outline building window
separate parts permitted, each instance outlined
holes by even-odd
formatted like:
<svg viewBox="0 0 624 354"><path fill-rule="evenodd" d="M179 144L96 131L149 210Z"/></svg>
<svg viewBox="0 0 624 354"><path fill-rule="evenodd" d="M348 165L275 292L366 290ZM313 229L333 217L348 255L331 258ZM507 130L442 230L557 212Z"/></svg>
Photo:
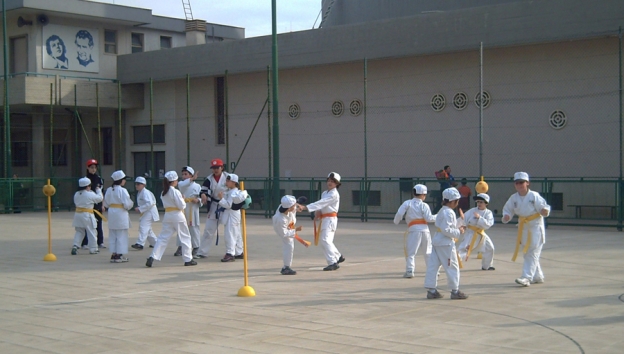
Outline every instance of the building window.
<svg viewBox="0 0 624 354"><path fill-rule="evenodd" d="M361 194L359 190L353 190L352 192L353 204L354 206L358 206L364 204L364 205L373 206L381 206L381 192L379 191L369 191L368 194L368 202L360 200L361 196Z"/></svg>
<svg viewBox="0 0 624 354"><path fill-rule="evenodd" d="M144 39L143 34L139 33L131 33L132 53L144 52L144 47L143 42L144 44Z"/></svg>
<svg viewBox="0 0 624 354"><path fill-rule="evenodd" d="M172 38L167 36L160 36L160 48L163 49L168 49L172 48Z"/></svg>
<svg viewBox="0 0 624 354"><path fill-rule="evenodd" d="M216 123L216 137L217 145L224 145L226 142L225 115L225 77L217 77L215 83L215 91Z"/></svg>
<svg viewBox="0 0 624 354"><path fill-rule="evenodd" d="M112 30L105 30L105 53L116 54L117 54L117 32Z"/></svg>
<svg viewBox="0 0 624 354"><path fill-rule="evenodd" d="M53 150L52 154L53 158L52 165L55 166L67 166L67 147L65 143L60 143L62 144L53 144L52 148Z"/></svg>
<svg viewBox="0 0 624 354"><path fill-rule="evenodd" d="M28 156L29 150L27 142L13 142L12 145L12 152L11 152L13 160L12 165L14 167L21 167L28 166L29 161Z"/></svg>
<svg viewBox="0 0 624 354"><path fill-rule="evenodd" d="M133 126L133 144L151 144L150 134L151 136L151 129L149 125L145 126ZM158 144L165 144L165 124L162 125L153 125L153 143Z"/></svg>

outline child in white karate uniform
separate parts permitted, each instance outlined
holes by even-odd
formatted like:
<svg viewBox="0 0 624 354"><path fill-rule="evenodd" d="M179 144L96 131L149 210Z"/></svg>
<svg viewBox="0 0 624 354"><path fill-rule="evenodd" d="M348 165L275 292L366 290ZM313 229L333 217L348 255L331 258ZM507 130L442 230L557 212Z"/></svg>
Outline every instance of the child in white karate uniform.
<svg viewBox="0 0 624 354"><path fill-rule="evenodd" d="M471 209L464 213L466 229L463 240L458 248L461 259L467 261L472 253L479 252L483 255L481 264L482 270L496 270L493 266L494 248L492 241L485 231L491 228L494 223L494 218L492 213L487 207L491 198L486 193L481 193L474 197L477 207Z"/></svg>
<svg viewBox="0 0 624 354"><path fill-rule="evenodd" d="M160 261L163 254L166 249L170 237L178 234L182 244L182 255L184 262L184 266L194 266L198 264L192 258L191 239L186 218L183 211L186 205L181 193L175 188L178 184L178 174L174 171L169 171L164 175L163 184L163 190L161 197L165 210L165 214L162 221L162 229L152 252L146 263L146 267L152 267L154 259Z"/></svg>
<svg viewBox="0 0 624 354"><path fill-rule="evenodd" d="M103 198L100 188L96 187L95 192L91 190L91 182L89 178L84 177L79 179L79 188L74 197L74 201L76 209L72 225L76 231L74 238L71 254L76 256L81 243L86 232L88 239L89 254L99 254L96 233L97 221L94 215L94 205L102 202Z"/></svg>
<svg viewBox="0 0 624 354"><path fill-rule="evenodd" d="M224 171L224 164L221 159L216 158L211 161L210 167L213 172L205 179L201 188L201 201L203 205L207 205L208 212L206 218L204 232L200 241L200 247L196 256L199 258L206 258L215 236L217 245L219 240L218 228L222 213L216 211L220 208L218 204L219 200L217 196L222 192L227 191L226 180L228 173ZM240 247L242 253L242 241ZM239 258L243 259L242 254Z"/></svg>
<svg viewBox="0 0 624 354"><path fill-rule="evenodd" d="M544 218L549 216L551 208L543 197L538 193L529 189L529 175L525 172L518 172L514 174L514 182L517 193L513 194L506 203L503 209L503 215L502 222L507 223L511 220L514 214L519 216L518 227L518 234L516 243L516 247L512 261L515 261L517 255L521 245L523 245L524 261L522 276L514 281L518 284L527 287L531 284L540 283L544 283L544 275L541 268L539 260L542 248L545 243L545 231Z"/></svg>
<svg viewBox="0 0 624 354"><path fill-rule="evenodd" d="M243 206L248 195L247 191L242 191L238 189L239 185L239 177L235 174L229 174L226 179L227 192L219 192L218 197L219 201L218 206L223 209L222 215L220 221L224 226L224 233L226 254L221 262L234 262L236 256L241 257L243 252L242 245L241 220L241 214L240 210Z"/></svg>
<svg viewBox="0 0 624 354"><path fill-rule="evenodd" d="M427 194L427 186L420 184L416 184L413 189L413 198L404 202L398 210L394 218L394 224L398 225L404 216L408 227L406 243L404 247L406 256L406 271L404 275L405 278L414 278L415 257L421 243L424 243L425 251L425 270L428 263L431 252L431 238L429 228L427 223L433 223L436 219L436 215L432 215L428 204L423 202Z"/></svg>
<svg viewBox="0 0 624 354"><path fill-rule="evenodd" d="M132 209L134 203L130 197L128 191L124 188L126 175L121 169L113 173L111 177L113 180L113 185L106 190L103 206L108 210L109 242L109 248L111 252L111 263L117 263L128 262L128 258L122 256L128 253L128 231L131 225L128 210Z"/></svg>
<svg viewBox="0 0 624 354"><path fill-rule="evenodd" d="M424 286L428 289L427 294L427 299L438 299L444 296L437 291L437 277L440 266L442 266L446 272L448 285L451 291L451 299L466 299L469 297L459 290L459 282L460 278L459 265L455 242L465 230L465 226L458 226L454 209L457 208L461 196L456 188L452 187L442 191L443 202L443 206L437 214L435 223L436 231L432 239L432 252L430 256Z"/></svg>
<svg viewBox="0 0 624 354"><path fill-rule="evenodd" d="M152 229L152 223L160 220L156 204L156 200L154 194L146 188L146 182L145 178L140 176L135 179L135 187L137 191L137 205L139 206L134 209L140 213L139 235L138 238L137 243L131 246L135 250L143 250L146 240L148 241L150 246L154 247L156 240L156 236Z"/></svg>
<svg viewBox="0 0 624 354"><path fill-rule="evenodd" d="M183 180L178 183L178 189L182 194L186 203L185 214L188 223L192 246L192 254L194 259L200 258L196 256L200 245L200 223L199 210L203 205L200 198L201 186L193 181L197 178L197 174L193 168L189 166L186 166L182 168L181 176ZM178 248L174 255L175 256L181 256L181 243L178 236L177 242Z"/></svg>
<svg viewBox="0 0 624 354"><path fill-rule="evenodd" d="M331 271L339 269L339 264L346 260L335 246L333 241L337 227L337 217L340 201L340 197L338 190L341 184L341 177L338 173L330 172L326 181L328 190L323 192L320 200L306 206L301 205L301 211L305 210L316 211L315 218L321 220L320 232L319 239L325 255L328 266L322 269L325 271Z"/></svg>
<svg viewBox="0 0 624 354"><path fill-rule="evenodd" d="M291 269L294 249L294 239L297 232L302 230L302 226L295 227L296 223L297 202L294 196L287 195L281 198L281 202L272 219L274 231L282 238L283 260L284 267L280 270L282 275L295 275L297 272Z"/></svg>

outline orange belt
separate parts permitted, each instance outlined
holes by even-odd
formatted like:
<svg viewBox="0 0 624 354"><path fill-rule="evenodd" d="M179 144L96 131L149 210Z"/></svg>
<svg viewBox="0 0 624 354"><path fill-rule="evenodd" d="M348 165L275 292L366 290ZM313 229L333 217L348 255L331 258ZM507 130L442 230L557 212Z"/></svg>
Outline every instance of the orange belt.
<svg viewBox="0 0 624 354"><path fill-rule="evenodd" d="M335 212L331 213L321 214L319 218L315 219L314 220L314 242L315 246L318 246L318 244L320 236L320 232L321 222L323 218L332 217L337 217L337 214L338 213ZM317 225L317 219L318 221L318 228Z"/></svg>
<svg viewBox="0 0 624 354"><path fill-rule="evenodd" d="M309 247L311 243L311 242L305 240L299 237L298 234L295 233L294 238L295 239L306 247ZM292 221L288 226L288 229L295 229L295 225Z"/></svg>
<svg viewBox="0 0 624 354"><path fill-rule="evenodd" d="M524 224L526 224L533 220L534 220L542 216L538 213L536 213L527 217L519 217L518 228L518 232L516 246L512 260L515 262L520 246L522 240L522 236ZM527 234L527 241L523 249L523 253L527 253L528 249L532 242L532 237L530 229Z"/></svg>
<svg viewBox="0 0 624 354"><path fill-rule="evenodd" d="M408 228L414 225L421 224L422 224L426 225L427 223L425 219L414 219L408 224ZM404 255L407 259L407 241L406 236L407 238L408 231L406 231L404 235Z"/></svg>
<svg viewBox="0 0 624 354"><path fill-rule="evenodd" d="M474 231L474 235L473 236L466 255L466 261L468 261L468 259L471 253L474 248L475 243L477 234L481 237L480 238L478 245L477 243L477 248L478 248L483 244L485 235L484 233L484 229L482 229L472 225L467 225L468 228Z"/></svg>
<svg viewBox="0 0 624 354"><path fill-rule="evenodd" d="M91 214L95 213L100 216L100 217L103 221L107 222L107 218L103 215L97 210L94 209L84 208L77 207L75 211L76 212L82 212L91 213Z"/></svg>

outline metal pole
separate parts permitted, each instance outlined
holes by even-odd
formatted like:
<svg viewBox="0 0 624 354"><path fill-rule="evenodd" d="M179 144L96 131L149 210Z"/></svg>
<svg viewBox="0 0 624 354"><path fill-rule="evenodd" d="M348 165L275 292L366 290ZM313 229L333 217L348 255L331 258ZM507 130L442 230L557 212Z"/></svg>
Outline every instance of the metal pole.
<svg viewBox="0 0 624 354"><path fill-rule="evenodd" d="M364 100L363 104L364 122L364 176L364 188L365 186L364 195L364 216L363 220L368 222L368 195L369 193L368 182L367 149L367 58L364 58Z"/></svg>
<svg viewBox="0 0 624 354"><path fill-rule="evenodd" d="M619 60L618 64L619 72L619 146L619 179L618 210L619 208L617 230L622 232L623 226L622 226L624 215L624 201L623 162L623 138L622 134L623 124L623 99L622 95L623 91L622 74L622 28L620 25L618 34L619 42Z"/></svg>
<svg viewBox="0 0 624 354"><path fill-rule="evenodd" d="M54 167L53 169L54 164L53 159L54 161L53 146L54 148L53 139L53 128L54 117L53 108L53 85L51 82L50 87L50 120L49 151L50 163L49 167L50 171L49 173L52 178L54 174Z"/></svg>
<svg viewBox="0 0 624 354"><path fill-rule="evenodd" d="M98 142L98 159L99 163L98 166L99 166L103 163L102 158L103 160L103 152L101 132L101 119L99 101L99 87L98 83L95 84L96 92L96 104L97 120Z"/></svg>
<svg viewBox="0 0 624 354"><path fill-rule="evenodd" d="M273 78L273 183L273 197L274 205L277 205L280 199L280 183L279 179L280 175L279 158L279 137L278 104L278 58L277 35L277 31L276 0L272 0L272 62L273 70L272 74Z"/></svg>
<svg viewBox="0 0 624 354"><path fill-rule="evenodd" d="M479 115L479 176L483 176L483 107L484 103L483 90L483 42L480 42L480 77L479 90L480 94Z"/></svg>
<svg viewBox="0 0 624 354"><path fill-rule="evenodd" d="M122 154L123 148L122 131L123 130L122 123L122 113L121 94L122 96L121 89L121 84L119 80L118 83L118 137L119 144L118 151L118 156L117 169L122 169L123 164L122 163Z"/></svg>
<svg viewBox="0 0 624 354"><path fill-rule="evenodd" d="M186 87L186 110L187 132L187 165L190 165L190 76L191 75L187 74Z"/></svg>
<svg viewBox="0 0 624 354"><path fill-rule="evenodd" d="M74 138L75 148L74 146L75 162L75 175L76 177L81 175L80 168L81 164L80 163L79 145L78 141L79 133L78 134L79 125L77 107L77 85L74 85L74 124L75 122Z"/></svg>
<svg viewBox="0 0 624 354"><path fill-rule="evenodd" d="M153 79L151 78L149 79L150 89L150 149L151 155L150 159L151 163L150 168L150 177L155 179L156 173L154 163L154 144L153 140L154 136L153 115Z"/></svg>
<svg viewBox="0 0 624 354"><path fill-rule="evenodd" d="M4 170L5 178L12 178L12 164L11 141L11 125L9 101L9 81L8 68L9 62L8 57L7 40L6 11L5 0L2 0L2 11L3 33L4 77L4 117L5 149ZM12 200L9 201L10 207L12 204Z"/></svg>
<svg viewBox="0 0 624 354"><path fill-rule="evenodd" d="M267 66L267 120L268 142L268 174L269 180L272 180L272 149L271 118L271 91L270 76L271 78L270 66Z"/></svg>
<svg viewBox="0 0 624 354"><path fill-rule="evenodd" d="M226 169L230 169L229 152L229 146L230 148L229 139L229 125L228 102L228 70L226 70L224 80L224 93L225 127L226 149Z"/></svg>

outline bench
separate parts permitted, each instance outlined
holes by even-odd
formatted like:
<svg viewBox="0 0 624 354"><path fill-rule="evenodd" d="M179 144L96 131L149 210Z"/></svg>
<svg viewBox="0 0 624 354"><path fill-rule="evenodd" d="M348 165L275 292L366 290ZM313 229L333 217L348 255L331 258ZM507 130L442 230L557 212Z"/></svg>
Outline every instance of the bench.
<svg viewBox="0 0 624 354"><path fill-rule="evenodd" d="M582 212L583 208L610 208L610 211L611 219L616 219L616 216L617 206L609 205L578 205L574 204L572 205L568 205L568 207L574 207L575 209L575 217L579 219L582 217Z"/></svg>

